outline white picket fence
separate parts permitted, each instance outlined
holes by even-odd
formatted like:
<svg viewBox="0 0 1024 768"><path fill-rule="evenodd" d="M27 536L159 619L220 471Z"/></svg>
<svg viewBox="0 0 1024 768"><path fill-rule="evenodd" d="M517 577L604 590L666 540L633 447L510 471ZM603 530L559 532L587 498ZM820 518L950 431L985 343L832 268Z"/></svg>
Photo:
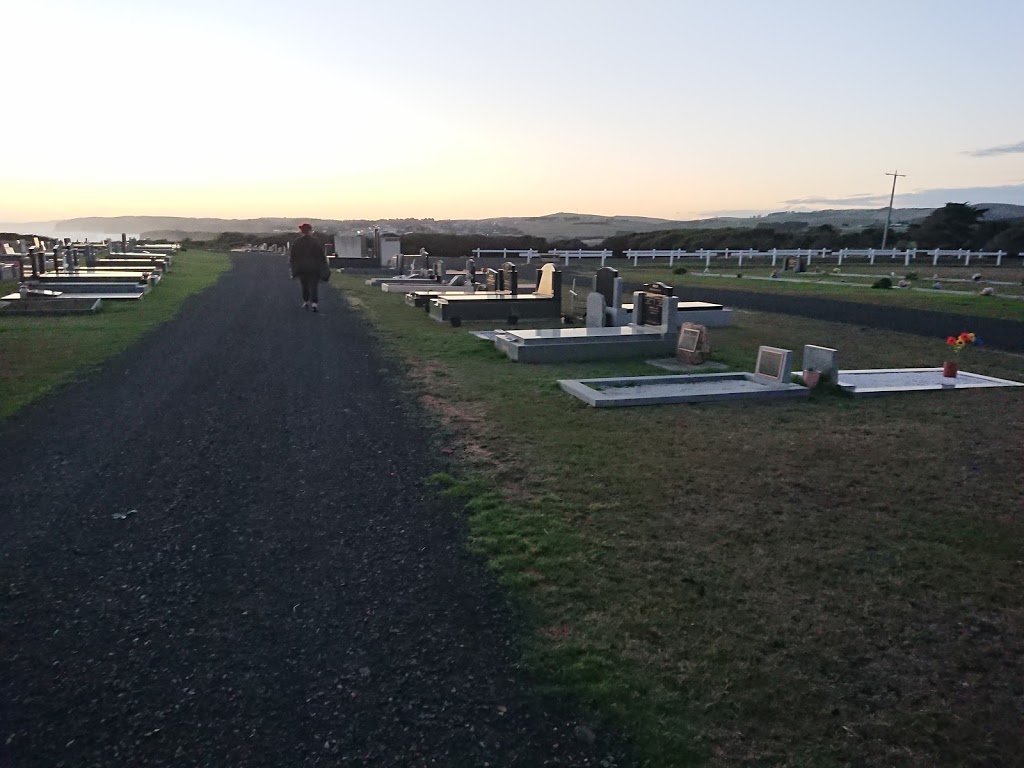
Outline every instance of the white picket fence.
<svg viewBox="0 0 1024 768"><path fill-rule="evenodd" d="M478 249L472 252L478 258L483 255L500 255L506 259L510 256L524 257L529 265L532 258L539 256L550 258L564 259L564 263L567 267L571 258L581 259L590 258L599 258L603 267L607 259L613 256L612 250L561 250L555 249L545 253L541 253L534 249L521 250L513 249Z"/></svg>
<svg viewBox="0 0 1024 768"><path fill-rule="evenodd" d="M728 249L689 251L679 249L675 250L626 250L625 255L636 267L641 258L667 258L671 267L677 259L700 259L710 268L713 259L737 259L741 268L745 263L768 262L774 267L790 258L801 258L808 267L815 261L833 263L842 266L845 260L861 260L873 265L879 260L902 261L905 267L917 261L930 259L933 266L937 266L940 259L954 259L963 266L970 266L972 261L977 262L995 259L995 266L1002 266L1004 258L1011 255L1003 251L989 252L980 251L935 249L931 250L909 249L905 250L855 249L773 249L767 252L751 249ZM1024 252L1019 256L1024 266Z"/></svg>

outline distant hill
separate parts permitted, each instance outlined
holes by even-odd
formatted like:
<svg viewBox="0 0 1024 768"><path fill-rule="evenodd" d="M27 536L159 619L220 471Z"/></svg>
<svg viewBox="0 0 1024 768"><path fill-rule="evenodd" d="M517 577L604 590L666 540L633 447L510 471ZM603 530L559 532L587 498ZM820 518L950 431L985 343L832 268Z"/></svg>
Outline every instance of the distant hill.
<svg viewBox="0 0 1024 768"><path fill-rule="evenodd" d="M800 212L788 211L749 217L720 217L691 220L676 220L636 216L608 216L563 212L543 216L450 220L420 219L349 220L282 218L229 219L149 216L87 217L58 221L4 226L12 231L42 232L48 229L58 232L125 232L150 238L207 239L223 232L258 234L295 231L300 222L307 219L322 233L343 233L369 229L378 225L383 232L482 235L528 235L550 239L599 239L619 234L636 233L675 229L746 227L805 224L812 227L826 224L839 228L859 228L884 225L887 208L874 209L843 209ZM1024 218L1024 206L1001 203L978 203L974 205L988 209L986 219ZM894 226L906 225L925 218L935 208L904 208L892 210Z"/></svg>

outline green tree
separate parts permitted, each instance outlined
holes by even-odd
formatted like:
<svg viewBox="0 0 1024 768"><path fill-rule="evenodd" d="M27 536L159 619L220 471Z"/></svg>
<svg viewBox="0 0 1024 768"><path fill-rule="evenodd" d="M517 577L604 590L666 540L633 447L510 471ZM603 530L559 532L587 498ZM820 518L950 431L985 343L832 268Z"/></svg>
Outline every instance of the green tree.
<svg viewBox="0 0 1024 768"><path fill-rule="evenodd" d="M947 203L944 207L936 210L918 224L912 225L908 232L908 237L918 243L919 247L952 249L957 248L980 248L984 243L978 243L981 220L988 209L975 207L967 203Z"/></svg>

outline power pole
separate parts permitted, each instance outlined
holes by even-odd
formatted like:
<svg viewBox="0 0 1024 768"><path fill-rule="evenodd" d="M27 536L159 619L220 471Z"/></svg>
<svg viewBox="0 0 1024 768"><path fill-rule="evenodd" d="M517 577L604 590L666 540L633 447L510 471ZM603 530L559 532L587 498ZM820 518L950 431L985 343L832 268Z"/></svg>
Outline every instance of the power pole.
<svg viewBox="0 0 1024 768"><path fill-rule="evenodd" d="M885 249L887 240L887 236L890 225L895 191L897 177L905 177L907 174L898 174L898 168L896 173L887 173L884 175L889 175L893 177L893 181L892 188L885 226L883 233L883 237L881 246L881 250Z"/></svg>

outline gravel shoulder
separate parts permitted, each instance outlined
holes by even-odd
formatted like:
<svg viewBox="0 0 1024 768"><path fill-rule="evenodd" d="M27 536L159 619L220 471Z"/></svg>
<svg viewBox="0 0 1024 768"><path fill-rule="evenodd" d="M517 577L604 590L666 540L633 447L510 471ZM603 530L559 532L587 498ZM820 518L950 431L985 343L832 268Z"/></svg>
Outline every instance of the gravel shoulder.
<svg viewBox="0 0 1024 768"><path fill-rule="evenodd" d="M189 300L182 313L85 381L48 397L0 426L0 765L25 766L624 765L623 751L612 735L581 721L567 705L537 695L517 664L516 623L491 572L465 549L466 530L460 510L423 483L443 466L431 433L388 362L378 355L367 326L333 288L324 291L321 314L306 312L279 256L248 255L209 290Z"/></svg>

